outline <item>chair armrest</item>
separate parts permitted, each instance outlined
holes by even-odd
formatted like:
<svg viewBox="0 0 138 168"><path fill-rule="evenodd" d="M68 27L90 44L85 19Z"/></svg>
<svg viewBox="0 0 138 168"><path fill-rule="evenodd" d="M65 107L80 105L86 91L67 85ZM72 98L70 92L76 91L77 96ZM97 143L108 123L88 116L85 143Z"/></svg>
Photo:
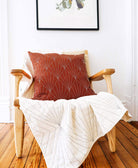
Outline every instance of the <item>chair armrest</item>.
<svg viewBox="0 0 138 168"><path fill-rule="evenodd" d="M23 70L21 69L12 69L11 72L12 75L17 76L22 76L23 77L24 76L29 79L31 79L31 76Z"/></svg>
<svg viewBox="0 0 138 168"><path fill-rule="evenodd" d="M105 69L97 73L90 77L89 78L90 81L98 81L104 79L104 75L113 75L111 74L115 73L115 69Z"/></svg>
<svg viewBox="0 0 138 168"><path fill-rule="evenodd" d="M20 101L16 98L19 96L19 84L23 76L29 79L31 79L31 76L23 70L21 69L12 69L11 72L11 74L15 76L15 94L14 98L15 96L14 103L15 108L16 107L20 107L19 102Z"/></svg>
<svg viewBox="0 0 138 168"><path fill-rule="evenodd" d="M14 106L16 107L20 107L19 100L17 97L14 101Z"/></svg>

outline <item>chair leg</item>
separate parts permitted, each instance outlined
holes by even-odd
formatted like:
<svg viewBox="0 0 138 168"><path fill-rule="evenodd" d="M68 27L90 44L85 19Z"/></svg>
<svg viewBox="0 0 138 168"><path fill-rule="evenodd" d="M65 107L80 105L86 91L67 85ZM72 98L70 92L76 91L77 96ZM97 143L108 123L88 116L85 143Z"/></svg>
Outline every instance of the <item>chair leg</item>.
<svg viewBox="0 0 138 168"><path fill-rule="evenodd" d="M110 150L111 152L115 152L116 150L116 129L114 126L111 131L108 133L107 134L109 145ZM106 80L108 92L112 94L113 94L112 83L111 79L111 75L103 75L103 78Z"/></svg>
<svg viewBox="0 0 138 168"><path fill-rule="evenodd" d="M22 155L23 146L24 130L24 116L22 112L19 108L20 107L15 107L15 122L14 127L15 143L16 155L17 157L21 157Z"/></svg>
<svg viewBox="0 0 138 168"><path fill-rule="evenodd" d="M116 150L116 127L113 127L111 131L107 133L108 140L109 146L111 152L115 152Z"/></svg>

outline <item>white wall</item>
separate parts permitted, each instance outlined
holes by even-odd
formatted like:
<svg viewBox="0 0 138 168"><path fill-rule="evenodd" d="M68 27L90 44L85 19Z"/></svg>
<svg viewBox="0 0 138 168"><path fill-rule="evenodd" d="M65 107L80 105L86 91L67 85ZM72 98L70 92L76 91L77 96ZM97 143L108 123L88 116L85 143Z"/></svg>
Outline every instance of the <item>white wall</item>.
<svg viewBox="0 0 138 168"><path fill-rule="evenodd" d="M135 77L134 75L135 81L135 110L134 108L136 118L138 121L138 1L135 1L134 6L135 7L134 10L134 14L135 18L134 23L134 41L135 55L134 53L135 57Z"/></svg>
<svg viewBox="0 0 138 168"><path fill-rule="evenodd" d="M22 66L25 51L34 49L37 50L56 51L81 50L88 49L91 69L91 73L93 74L105 68L116 68L116 73L112 76L113 82L113 86L114 94L118 96L129 109L130 113L134 113L133 120L136 120L136 115L134 111L131 111L131 105L132 91L131 89L132 83L131 79L132 75L132 29L131 25L132 9L131 4L133 0L99 0L100 24L100 31L36 31L36 1L32 0L13 0L8 2L9 20L9 54L10 68L18 68ZM105 86L101 85L105 82L104 81L94 84L94 87L97 92L101 90L105 90ZM11 92L13 95L13 84L11 88Z"/></svg>
<svg viewBox="0 0 138 168"><path fill-rule="evenodd" d="M10 116L9 103L10 99L9 92L9 74L8 57L8 18L7 13L8 15L7 8L7 1L1 0L0 3L0 122L5 122L10 120Z"/></svg>

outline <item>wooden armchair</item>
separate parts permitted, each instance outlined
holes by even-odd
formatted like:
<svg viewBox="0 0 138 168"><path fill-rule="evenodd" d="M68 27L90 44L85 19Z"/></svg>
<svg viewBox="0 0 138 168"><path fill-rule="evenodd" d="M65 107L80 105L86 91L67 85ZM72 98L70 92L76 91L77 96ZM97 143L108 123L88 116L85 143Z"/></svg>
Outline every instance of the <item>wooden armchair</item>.
<svg viewBox="0 0 138 168"><path fill-rule="evenodd" d="M12 69L11 72L11 74L15 76L15 97L14 101L15 113L15 122L14 127L15 141L16 155L17 157L21 157L22 155L23 146L24 130L24 121L25 119L23 113L20 109L20 104L18 99L16 98L19 97L19 85L22 78L25 77L29 79L32 77L23 70L19 69ZM109 93L113 93L112 87L111 76L115 71L114 69L105 69L101 71L94 75L89 77L89 80L92 84L93 81L98 81L104 79L106 80L107 88ZM107 135L109 143L110 150L111 152L115 152L116 148L115 142L116 138L116 133L115 126ZM86 56L87 55L87 51L85 51ZM32 88L31 91L32 93ZM86 65L87 67L87 64ZM33 88L33 85L32 86Z"/></svg>

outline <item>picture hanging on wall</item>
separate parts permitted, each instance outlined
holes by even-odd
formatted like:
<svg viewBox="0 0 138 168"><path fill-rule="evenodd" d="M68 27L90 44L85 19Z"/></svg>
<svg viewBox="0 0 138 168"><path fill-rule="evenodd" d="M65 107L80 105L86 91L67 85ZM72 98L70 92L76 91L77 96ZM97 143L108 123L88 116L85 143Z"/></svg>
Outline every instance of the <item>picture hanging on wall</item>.
<svg viewBox="0 0 138 168"><path fill-rule="evenodd" d="M98 0L36 0L36 4L37 24L37 30L99 30L99 13Z"/></svg>

